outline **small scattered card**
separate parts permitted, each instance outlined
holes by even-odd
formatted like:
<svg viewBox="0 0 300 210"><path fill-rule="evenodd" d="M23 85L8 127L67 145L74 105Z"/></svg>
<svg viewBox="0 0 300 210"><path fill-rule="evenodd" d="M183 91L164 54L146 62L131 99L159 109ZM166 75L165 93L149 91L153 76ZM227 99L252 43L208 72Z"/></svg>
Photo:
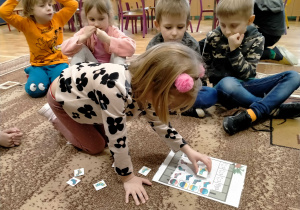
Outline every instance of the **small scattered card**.
<svg viewBox="0 0 300 210"><path fill-rule="evenodd" d="M151 169L145 166L143 166L139 171L139 173L145 176L147 176L147 175L151 170Z"/></svg>
<svg viewBox="0 0 300 210"><path fill-rule="evenodd" d="M105 180L102 180L98 182L94 184L93 184L95 188L97 191L107 186L105 182L103 181Z"/></svg>
<svg viewBox="0 0 300 210"><path fill-rule="evenodd" d="M0 84L0 89L8 89L18 85L22 85L21 84L20 82L7 81L7 82Z"/></svg>
<svg viewBox="0 0 300 210"><path fill-rule="evenodd" d="M203 178L207 178L208 175L208 171L206 167L199 167L198 170L197 175L203 177Z"/></svg>
<svg viewBox="0 0 300 210"><path fill-rule="evenodd" d="M74 177L76 177L84 175L84 168L82 168L74 170Z"/></svg>
<svg viewBox="0 0 300 210"><path fill-rule="evenodd" d="M72 178L67 182L66 183L72 186L74 186L80 182L80 180L74 177Z"/></svg>

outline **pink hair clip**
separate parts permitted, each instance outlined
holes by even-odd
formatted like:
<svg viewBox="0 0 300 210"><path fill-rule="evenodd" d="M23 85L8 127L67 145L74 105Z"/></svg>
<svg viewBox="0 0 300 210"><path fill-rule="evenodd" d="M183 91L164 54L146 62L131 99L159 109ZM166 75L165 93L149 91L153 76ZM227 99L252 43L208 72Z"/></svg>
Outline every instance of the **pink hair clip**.
<svg viewBox="0 0 300 210"><path fill-rule="evenodd" d="M194 81L192 77L189 75L185 73L181 74L180 74L175 81L175 85L178 91L183 93L188 91L192 89L194 85Z"/></svg>
<svg viewBox="0 0 300 210"><path fill-rule="evenodd" d="M199 78L202 78L205 74L205 69L202 64L201 66L200 64L200 71Z"/></svg>

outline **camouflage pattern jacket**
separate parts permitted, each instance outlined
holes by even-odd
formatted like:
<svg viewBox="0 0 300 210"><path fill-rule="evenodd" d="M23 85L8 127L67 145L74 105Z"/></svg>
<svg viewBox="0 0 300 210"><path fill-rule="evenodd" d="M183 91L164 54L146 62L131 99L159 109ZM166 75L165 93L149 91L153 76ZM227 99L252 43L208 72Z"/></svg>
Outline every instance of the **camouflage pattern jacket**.
<svg viewBox="0 0 300 210"><path fill-rule="evenodd" d="M256 68L264 49L264 37L258 31L254 26L250 25L245 33L245 36L241 44L238 48L231 52L229 47L228 40L222 33L220 27L208 33L204 45L204 49L200 51L203 52L203 57L205 62L207 66L207 76L209 77L209 81L215 86L222 78L229 76L235 77L241 80L247 80L256 77Z"/></svg>
<svg viewBox="0 0 300 210"><path fill-rule="evenodd" d="M196 51L196 52L200 53L200 48L198 43L189 33L185 32L182 40L181 43L186 46ZM163 43L164 41L164 40L161 33L157 33L159 34L155 35L149 43L146 49L147 50L153 46L158 45L156 44Z"/></svg>

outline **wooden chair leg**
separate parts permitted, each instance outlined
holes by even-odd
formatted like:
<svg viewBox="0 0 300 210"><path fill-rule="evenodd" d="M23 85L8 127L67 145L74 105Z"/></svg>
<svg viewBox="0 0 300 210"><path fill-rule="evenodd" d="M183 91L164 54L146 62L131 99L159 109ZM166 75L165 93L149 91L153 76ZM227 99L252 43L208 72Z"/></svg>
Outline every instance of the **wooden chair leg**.
<svg viewBox="0 0 300 210"><path fill-rule="evenodd" d="M133 35L134 33L134 23L133 19L135 18L131 18L132 32Z"/></svg>
<svg viewBox="0 0 300 210"><path fill-rule="evenodd" d="M10 32L11 30L10 25L7 23L7 25Z"/></svg>
<svg viewBox="0 0 300 210"><path fill-rule="evenodd" d="M145 34L147 34L147 24L146 20L147 22L146 17L144 17L142 18L143 24L143 38L145 38Z"/></svg>
<svg viewBox="0 0 300 210"><path fill-rule="evenodd" d="M149 12L150 11L146 10L147 16L146 15L147 19L147 26L149 29L150 25L150 21L149 23L150 19Z"/></svg>
<svg viewBox="0 0 300 210"><path fill-rule="evenodd" d="M193 33L192 23L191 20L189 21L191 33Z"/></svg>
<svg viewBox="0 0 300 210"><path fill-rule="evenodd" d="M123 17L121 17L121 28L120 26L122 33L123 31Z"/></svg>
<svg viewBox="0 0 300 210"><path fill-rule="evenodd" d="M153 10L151 10L151 25L153 29Z"/></svg>
<svg viewBox="0 0 300 210"><path fill-rule="evenodd" d="M129 21L129 17L126 17L125 28L125 30L128 30Z"/></svg>
<svg viewBox="0 0 300 210"><path fill-rule="evenodd" d="M201 20L202 20L202 11L200 11L200 14L197 27L196 32L198 32Z"/></svg>

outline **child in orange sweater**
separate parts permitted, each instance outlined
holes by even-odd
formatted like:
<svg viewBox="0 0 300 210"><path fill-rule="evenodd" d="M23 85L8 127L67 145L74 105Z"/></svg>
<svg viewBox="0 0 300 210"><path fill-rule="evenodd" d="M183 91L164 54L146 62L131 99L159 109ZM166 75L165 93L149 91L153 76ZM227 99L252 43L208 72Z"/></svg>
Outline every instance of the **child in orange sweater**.
<svg viewBox="0 0 300 210"><path fill-rule="evenodd" d="M4 19L5 21L24 33L30 50L30 60L31 66L25 69L25 71L28 75L28 79L24 90L32 97L41 97L45 95L50 85L54 80L55 78L59 76L62 70L68 67L68 60L67 56L63 55L60 49L63 39L63 27L73 15L79 5L76 0L59 0L57 1L65 6L58 12L54 13L52 5L52 0L22 0L24 17L14 13L13 11L18 4L18 0L7 0L0 8L0 17Z"/></svg>

